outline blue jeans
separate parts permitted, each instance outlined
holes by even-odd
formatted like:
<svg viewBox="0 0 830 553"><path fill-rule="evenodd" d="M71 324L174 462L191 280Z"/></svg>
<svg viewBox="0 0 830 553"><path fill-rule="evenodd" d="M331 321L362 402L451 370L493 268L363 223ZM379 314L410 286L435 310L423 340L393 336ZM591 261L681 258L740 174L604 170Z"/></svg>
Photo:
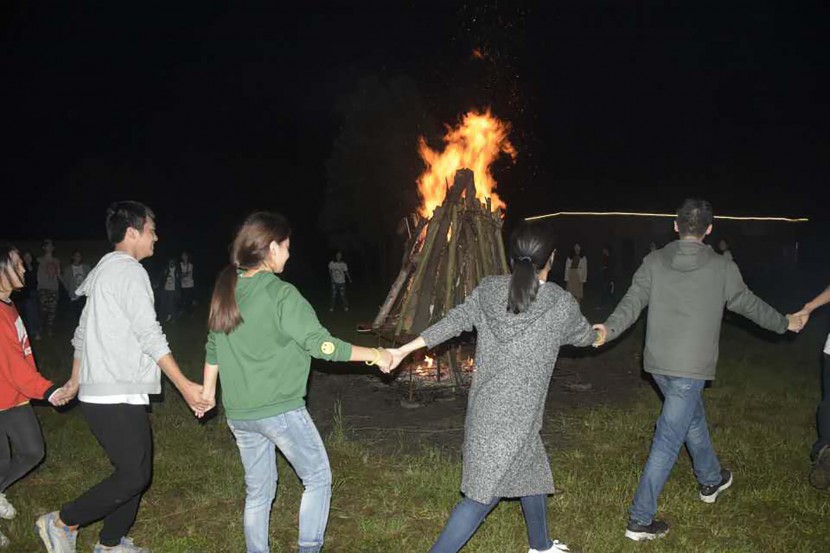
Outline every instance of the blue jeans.
<svg viewBox="0 0 830 553"><path fill-rule="evenodd" d="M822 390L821 401L817 409L816 417L818 438L812 449L811 457L815 460L822 449L830 444L830 355L824 354L822 374Z"/></svg>
<svg viewBox="0 0 830 553"><path fill-rule="evenodd" d="M243 521L247 548L247 553L267 553L269 549L268 540L270 511L276 492L278 477L275 447L279 448L302 481L304 487L299 514L299 553L318 553L322 548L330 505L332 476L326 451L321 438L305 407L275 416L257 420L227 420L228 424L235 437L245 471L246 497Z"/></svg>
<svg viewBox="0 0 830 553"><path fill-rule="evenodd" d="M430 550L430 553L457 553L474 534L485 518L499 502L501 498L495 498L486 504L477 502L469 498L465 498L456 505L445 527L437 540ZM527 528L530 547L541 551L552 547L552 542L548 536L546 507L547 495L534 495L520 498Z"/></svg>
<svg viewBox="0 0 830 553"><path fill-rule="evenodd" d="M652 374L653 378L664 395L663 409L657 423L649 457L629 511L631 519L642 525L650 525L657 510L657 500L676 461L681 448L685 442L691 457L696 478L702 485L714 485L721 481L721 466L713 450L707 426L701 392L706 384L706 380Z"/></svg>

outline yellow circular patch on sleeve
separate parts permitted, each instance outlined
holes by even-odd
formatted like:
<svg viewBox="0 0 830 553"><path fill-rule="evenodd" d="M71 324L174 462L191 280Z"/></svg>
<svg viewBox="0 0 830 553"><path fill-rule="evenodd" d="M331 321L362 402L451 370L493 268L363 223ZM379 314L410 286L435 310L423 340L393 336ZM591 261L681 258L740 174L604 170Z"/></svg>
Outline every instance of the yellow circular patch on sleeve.
<svg viewBox="0 0 830 553"><path fill-rule="evenodd" d="M320 348L322 353L326 355L330 355L334 353L335 349L335 344L329 341L326 341L321 344Z"/></svg>

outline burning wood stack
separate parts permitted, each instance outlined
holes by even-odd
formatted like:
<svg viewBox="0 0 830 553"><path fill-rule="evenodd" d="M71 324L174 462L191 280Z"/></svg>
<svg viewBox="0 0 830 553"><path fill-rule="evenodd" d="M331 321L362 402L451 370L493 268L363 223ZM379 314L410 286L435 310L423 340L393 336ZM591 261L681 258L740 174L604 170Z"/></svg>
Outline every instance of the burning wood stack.
<svg viewBox="0 0 830 553"><path fill-rule="evenodd" d="M463 302L484 276L509 273L502 235L502 209L492 211L489 196L484 204L476 198L475 177L470 169L460 169L455 173L453 184L447 191L444 202L435 209L431 218L421 220L406 246L401 270L372 325L375 333L394 342L401 343L417 335L431 324L439 320L453 307Z"/></svg>

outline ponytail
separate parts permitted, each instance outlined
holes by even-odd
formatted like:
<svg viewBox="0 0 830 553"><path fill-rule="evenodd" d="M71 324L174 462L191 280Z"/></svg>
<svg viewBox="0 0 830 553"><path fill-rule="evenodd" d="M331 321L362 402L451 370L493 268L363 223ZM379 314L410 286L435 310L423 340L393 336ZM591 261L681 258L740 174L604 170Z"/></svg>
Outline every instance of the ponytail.
<svg viewBox="0 0 830 553"><path fill-rule="evenodd" d="M237 267L232 264L227 266L222 270L217 278L211 298L208 323L209 331L229 334L240 325L243 321L236 299L235 291L238 279Z"/></svg>
<svg viewBox="0 0 830 553"><path fill-rule="evenodd" d="M517 314L526 311L535 299L538 292L539 286L537 271L533 263L529 257L524 257L514 262L513 271L510 282L507 310Z"/></svg>
<svg viewBox="0 0 830 553"><path fill-rule="evenodd" d="M552 260L555 241L550 229L545 224L524 222L511 233L510 244L510 257L512 268L507 306L507 311L517 314L527 311L535 300L539 290L538 272Z"/></svg>
<svg viewBox="0 0 830 553"><path fill-rule="evenodd" d="M216 280L211 300L208 323L209 331L229 334L244 322L237 302L235 293L238 280L238 270L252 270L261 268L269 253L271 242L281 243L291 235L291 229L286 219L281 214L265 212L256 212L248 216L237 232L230 250L230 264L221 271Z"/></svg>

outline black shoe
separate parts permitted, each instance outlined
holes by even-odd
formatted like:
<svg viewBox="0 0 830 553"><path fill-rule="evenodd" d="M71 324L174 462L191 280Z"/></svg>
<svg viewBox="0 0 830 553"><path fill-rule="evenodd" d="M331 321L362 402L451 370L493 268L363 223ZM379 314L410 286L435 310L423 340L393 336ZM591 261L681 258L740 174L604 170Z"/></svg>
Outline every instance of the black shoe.
<svg viewBox="0 0 830 553"><path fill-rule="evenodd" d="M811 485L820 490L830 489L830 445L825 445L819 452L815 460L814 465L809 478Z"/></svg>
<svg viewBox="0 0 830 553"><path fill-rule="evenodd" d="M703 502L710 503L714 503L721 492L731 486L733 482L732 472L726 469L721 469L721 480L718 484L710 485L700 485L700 498Z"/></svg>
<svg viewBox="0 0 830 553"><path fill-rule="evenodd" d="M644 526L630 519L626 528L625 537L634 541L653 540L665 536L669 530L669 525L665 522L657 520L653 520L649 525Z"/></svg>

